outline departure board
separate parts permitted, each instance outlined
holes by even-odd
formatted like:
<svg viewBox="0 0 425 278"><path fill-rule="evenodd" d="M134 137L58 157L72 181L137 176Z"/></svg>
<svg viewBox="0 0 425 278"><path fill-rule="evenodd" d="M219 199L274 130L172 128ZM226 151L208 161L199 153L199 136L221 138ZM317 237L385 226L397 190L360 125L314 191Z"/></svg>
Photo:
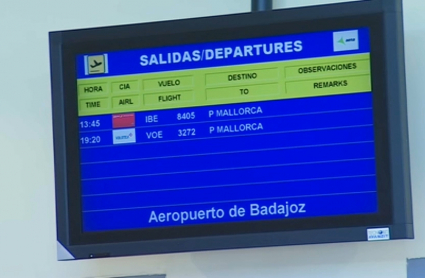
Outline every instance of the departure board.
<svg viewBox="0 0 425 278"><path fill-rule="evenodd" d="M223 223L372 214L378 212L373 100L371 77L369 28L353 29L182 45L85 54L77 56L77 77L82 213L82 227L84 232L95 232Z"/></svg>

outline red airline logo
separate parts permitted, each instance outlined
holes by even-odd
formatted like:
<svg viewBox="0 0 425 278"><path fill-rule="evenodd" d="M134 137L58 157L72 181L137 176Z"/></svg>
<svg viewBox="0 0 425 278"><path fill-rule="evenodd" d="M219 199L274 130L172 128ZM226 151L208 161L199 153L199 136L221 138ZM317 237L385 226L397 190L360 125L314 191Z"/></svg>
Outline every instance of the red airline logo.
<svg viewBox="0 0 425 278"><path fill-rule="evenodd" d="M127 114L118 114L112 115L112 118L113 128L123 128L134 127L135 125L135 115L134 113L131 113Z"/></svg>

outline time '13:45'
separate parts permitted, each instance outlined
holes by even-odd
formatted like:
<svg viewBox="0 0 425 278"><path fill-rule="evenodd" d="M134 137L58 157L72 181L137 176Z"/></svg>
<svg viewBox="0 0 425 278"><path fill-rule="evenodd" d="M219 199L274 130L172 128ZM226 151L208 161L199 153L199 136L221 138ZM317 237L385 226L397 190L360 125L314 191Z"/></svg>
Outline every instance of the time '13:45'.
<svg viewBox="0 0 425 278"><path fill-rule="evenodd" d="M85 121L80 121L80 128L82 129L91 128L100 127L101 125L101 124L100 120L94 120L90 121L84 120Z"/></svg>

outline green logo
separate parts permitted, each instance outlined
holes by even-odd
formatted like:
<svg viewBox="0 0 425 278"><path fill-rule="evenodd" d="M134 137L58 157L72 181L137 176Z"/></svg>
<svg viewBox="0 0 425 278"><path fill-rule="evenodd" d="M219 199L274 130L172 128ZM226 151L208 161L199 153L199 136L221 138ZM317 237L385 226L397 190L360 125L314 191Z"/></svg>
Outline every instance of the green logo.
<svg viewBox="0 0 425 278"><path fill-rule="evenodd" d="M342 44L345 45L345 41L344 38L342 38L337 42Z"/></svg>

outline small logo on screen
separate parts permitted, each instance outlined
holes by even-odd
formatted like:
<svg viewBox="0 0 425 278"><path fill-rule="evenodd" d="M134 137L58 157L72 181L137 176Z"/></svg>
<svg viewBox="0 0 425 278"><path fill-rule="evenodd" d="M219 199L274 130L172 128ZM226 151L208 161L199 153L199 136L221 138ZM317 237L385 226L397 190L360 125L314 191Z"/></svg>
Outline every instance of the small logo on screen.
<svg viewBox="0 0 425 278"><path fill-rule="evenodd" d="M125 128L134 127L135 125L135 114L133 113L129 113L125 114L116 114L112 115L112 118L113 128Z"/></svg>
<svg viewBox="0 0 425 278"><path fill-rule="evenodd" d="M346 51L357 50L359 49L359 45L358 30L353 30L349 31L335 32L333 34L333 44L334 52Z"/></svg>
<svg viewBox="0 0 425 278"><path fill-rule="evenodd" d="M390 240L390 233L389 228L380 228L376 229L368 229L367 232L368 241L375 241Z"/></svg>
<svg viewBox="0 0 425 278"><path fill-rule="evenodd" d="M133 128L129 129L123 129L113 130L113 144L118 144L135 143L136 141L136 136L135 129Z"/></svg>
<svg viewBox="0 0 425 278"><path fill-rule="evenodd" d="M108 56L107 54L104 54L100 55L85 55L84 57L85 71L85 75L89 75L102 74L108 73Z"/></svg>

